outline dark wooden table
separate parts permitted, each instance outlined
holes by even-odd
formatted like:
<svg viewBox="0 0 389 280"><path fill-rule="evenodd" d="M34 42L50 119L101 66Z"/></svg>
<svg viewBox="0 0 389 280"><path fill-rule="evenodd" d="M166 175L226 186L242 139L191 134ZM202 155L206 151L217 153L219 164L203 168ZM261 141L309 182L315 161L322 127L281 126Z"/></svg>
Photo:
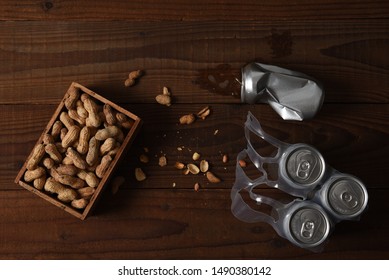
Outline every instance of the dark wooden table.
<svg viewBox="0 0 389 280"><path fill-rule="evenodd" d="M389 259L389 190L388 186L389 164L388 131L389 119L389 2L385 0L297 1L192 1L102 1L0 1L0 259L226 259L237 258L282 259ZM366 184L370 196L369 207L360 222L343 222L338 224L323 252L318 254L294 246L278 236L270 226L264 223L248 224L235 219L230 210L230 191L234 181L235 157L245 146L243 126L248 111L254 112L267 132L284 141L291 143L304 142L317 147L330 165L343 172L356 175ZM116 195L106 190L93 216L83 222L13 183L16 175L66 90L72 81L77 81L136 114L144 120L144 126L116 173L126 178L125 184ZM273 64L306 73L323 82L326 92L325 104L315 119L301 122L284 122L267 104L245 105L231 95L235 87L224 87L217 84L239 75L241 66L253 61ZM211 163L212 171L222 179L221 183L212 185L201 175L183 175L173 166L176 161L191 162L192 152L197 152ZM209 105L213 113L206 119L187 126L178 125L178 117L188 113L194 113ZM170 87L175 103L168 108L157 104L154 97L162 92L162 86ZM141 69L146 73L133 88L124 88L123 83L130 70ZM138 183L133 176L135 167L142 167L148 178ZM168 160L168 166L160 167L157 158L164 153ZM149 164L140 163L139 157L148 148ZM230 161L222 163L222 154L228 154ZM195 193L193 185L200 182L201 189ZM211 74L217 82L212 83Z"/></svg>

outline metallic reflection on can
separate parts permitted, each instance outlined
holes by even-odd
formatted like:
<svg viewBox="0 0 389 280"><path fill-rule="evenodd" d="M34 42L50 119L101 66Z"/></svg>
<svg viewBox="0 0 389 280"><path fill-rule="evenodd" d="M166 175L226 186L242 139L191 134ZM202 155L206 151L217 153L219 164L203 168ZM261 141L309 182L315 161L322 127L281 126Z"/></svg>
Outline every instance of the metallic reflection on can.
<svg viewBox="0 0 389 280"><path fill-rule="evenodd" d="M323 177L325 169L325 163L323 158L319 152L314 148L310 146L303 144L297 144L291 146L285 154L286 154L285 160L284 164L285 174L293 183L298 184L305 186L309 186L313 185L319 181Z"/></svg>
<svg viewBox="0 0 389 280"><path fill-rule="evenodd" d="M365 208L367 204L367 193L366 189L360 181L355 178L351 176L343 176L336 179L332 182L328 188L327 195L328 202L333 211L340 215L348 216L352 217L357 216L362 213Z"/></svg>
<svg viewBox="0 0 389 280"><path fill-rule="evenodd" d="M293 237L299 245L303 247L307 247L316 246L322 243L327 237L329 232L330 226L329 220L324 213L318 209L313 208L309 207L305 207L297 210L292 214L290 221L290 231Z"/></svg>
<svg viewBox="0 0 389 280"><path fill-rule="evenodd" d="M232 203L231 210L236 217L246 222L265 222L271 225L280 236L287 239L297 246L317 252L322 250L325 242L337 223L346 220L358 220L367 207L368 199L367 189L359 179L351 175L340 172L327 165L319 151L307 144L291 144L285 143L273 137L265 132L256 118L249 112L245 126L245 134L247 142L247 148L240 152L237 157L235 181L231 193ZM296 198L290 202L285 204L261 192L254 191L256 187L265 185L278 189ZM255 139L249 138L252 132L279 149L276 155L268 157L259 154L255 148ZM248 158L253 162L255 166L263 175L254 179L249 177L239 163L243 159ZM243 198L240 191L248 191L251 199L258 203L264 204L272 208L271 214L252 208ZM277 166L278 172L277 177L270 177L267 168Z"/></svg>

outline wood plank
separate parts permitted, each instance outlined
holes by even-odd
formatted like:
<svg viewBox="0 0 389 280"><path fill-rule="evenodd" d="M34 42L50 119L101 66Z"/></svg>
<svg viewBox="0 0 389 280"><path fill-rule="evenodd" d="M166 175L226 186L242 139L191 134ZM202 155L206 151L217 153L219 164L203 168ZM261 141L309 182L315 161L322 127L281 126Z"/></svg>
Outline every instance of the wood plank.
<svg viewBox="0 0 389 280"><path fill-rule="evenodd" d="M361 179L370 188L387 188L388 146L388 104L326 104L315 120L300 122L285 122L267 105L251 105L217 104L211 105L212 114L204 121L199 120L191 125L178 125L179 116L190 113L196 113L208 104L174 104L169 108L158 104L121 104L124 108L137 115L143 120L144 124L133 146L125 157L117 172L126 177L131 187L152 188L171 188L174 182L178 188L192 188L196 181L208 188L207 180L200 175L182 175L180 171L174 168L174 162L179 161L189 163L194 152L199 153L210 162L212 171L223 179L222 183L212 187L231 189L235 176L235 160L237 153L244 149L246 145L243 128L248 111L252 111L268 133L287 143L306 143L317 147L322 153L329 165L343 172L353 174ZM57 105L0 105L0 126L4 128L0 132L0 188L4 190L18 188L12 182L50 118ZM134 167L142 167L148 176L147 180L141 183L136 182L133 176ZM144 152L143 147L149 148L148 155L151 161L147 164L141 164L138 158ZM161 167L157 164L160 155L166 155L169 166ZM222 156L225 152L231 158L227 165L222 163ZM176 149L182 147L182 152Z"/></svg>
<svg viewBox="0 0 389 280"><path fill-rule="evenodd" d="M239 98L233 98L231 94L240 92L236 77L240 78L240 69L247 63L254 61L282 66L308 74L323 82L326 93L326 102L348 102L389 103L389 56L387 50L389 39L389 21L379 19L359 20L310 21L276 22L252 21L158 22L57 22L49 24L45 21L29 22L0 22L0 56L2 66L0 70L0 95L2 104L17 103L57 103L73 80L99 93L115 93L112 101L123 103L153 103L156 95L160 93L163 86L170 87L177 103L240 103ZM125 88L123 84L129 71L142 68L146 73L135 87ZM222 83L228 81L230 86L222 88L212 80Z"/></svg>
<svg viewBox="0 0 389 280"><path fill-rule="evenodd" d="M324 250L320 255L296 247L278 236L269 225L262 223L250 224L239 221L230 213L230 190L207 190L196 193L190 190L160 190L135 189L122 191L115 197L106 193L97 210L96 214L83 222L77 219L26 191L0 191L0 212L1 230L0 259L234 259L247 258L270 259L385 259L389 257L389 243L387 237L389 233L389 221L387 215L382 215L386 210L388 190L370 190L370 206L368 212L364 213L360 222L343 222L337 225Z"/></svg>
<svg viewBox="0 0 389 280"><path fill-rule="evenodd" d="M117 0L111 1L95 0L92 5L87 1L63 1L49 0L32 2L24 0L19 2L7 1L0 1L0 20L74 20L81 21L102 20L106 21L117 20L150 20L154 21L165 20L190 21L199 20L271 20L332 19L336 18L347 19L352 18L356 19L363 18L387 18L389 14L389 7L387 1L382 0L368 1L355 0L349 1L342 0L338 1L322 0L313 2L308 0L301 0L291 3L285 0L276 2L248 0L243 3L230 0L221 0L211 1L199 0L195 2L189 2L184 0L166 1L154 1L150 0L138 1L121 1Z"/></svg>

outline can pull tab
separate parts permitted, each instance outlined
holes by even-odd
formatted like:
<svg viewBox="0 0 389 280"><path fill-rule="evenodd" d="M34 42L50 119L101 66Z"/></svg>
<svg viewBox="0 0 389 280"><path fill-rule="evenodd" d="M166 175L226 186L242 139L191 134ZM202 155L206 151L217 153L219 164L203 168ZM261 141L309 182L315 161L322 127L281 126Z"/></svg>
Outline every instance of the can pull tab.
<svg viewBox="0 0 389 280"><path fill-rule="evenodd" d="M299 155L297 156L296 167L296 176L301 179L304 180L308 179L311 175L317 164L317 161L312 155L304 153L303 155Z"/></svg>
<svg viewBox="0 0 389 280"><path fill-rule="evenodd" d="M312 220L308 220L303 223L301 229L301 236L307 239L311 239L314 234L315 228L315 224Z"/></svg>
<svg viewBox="0 0 389 280"><path fill-rule="evenodd" d="M353 195L353 191L351 190L346 190L340 194L340 200L344 205L346 207L350 209L352 209L358 206L358 200L355 193Z"/></svg>

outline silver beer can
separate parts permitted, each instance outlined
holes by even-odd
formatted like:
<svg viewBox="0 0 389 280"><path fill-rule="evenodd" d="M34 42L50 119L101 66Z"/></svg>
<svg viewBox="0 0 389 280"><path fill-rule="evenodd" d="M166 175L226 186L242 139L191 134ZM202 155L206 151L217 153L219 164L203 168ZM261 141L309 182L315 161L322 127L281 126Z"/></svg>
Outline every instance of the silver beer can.
<svg viewBox="0 0 389 280"><path fill-rule="evenodd" d="M295 244L299 246L305 248L314 247L318 246L324 242L327 238L329 234L331 226L330 221L328 217L324 211L315 205L307 205L297 209L291 214L289 222L289 228L291 236Z"/></svg>
<svg viewBox="0 0 389 280"><path fill-rule="evenodd" d="M334 212L335 216L342 219L351 219L360 215L365 209L367 205L368 198L368 194L366 188L360 180L353 176L345 174L340 174L338 175L332 176L330 180L328 180L323 188L326 196L326 203L330 209Z"/></svg>
<svg viewBox="0 0 389 280"><path fill-rule="evenodd" d="M287 181L291 181L296 187L301 187L315 186L322 178L325 172L325 162L323 157L316 149L311 146L304 144L296 144L290 146L285 152L281 160L281 174Z"/></svg>

